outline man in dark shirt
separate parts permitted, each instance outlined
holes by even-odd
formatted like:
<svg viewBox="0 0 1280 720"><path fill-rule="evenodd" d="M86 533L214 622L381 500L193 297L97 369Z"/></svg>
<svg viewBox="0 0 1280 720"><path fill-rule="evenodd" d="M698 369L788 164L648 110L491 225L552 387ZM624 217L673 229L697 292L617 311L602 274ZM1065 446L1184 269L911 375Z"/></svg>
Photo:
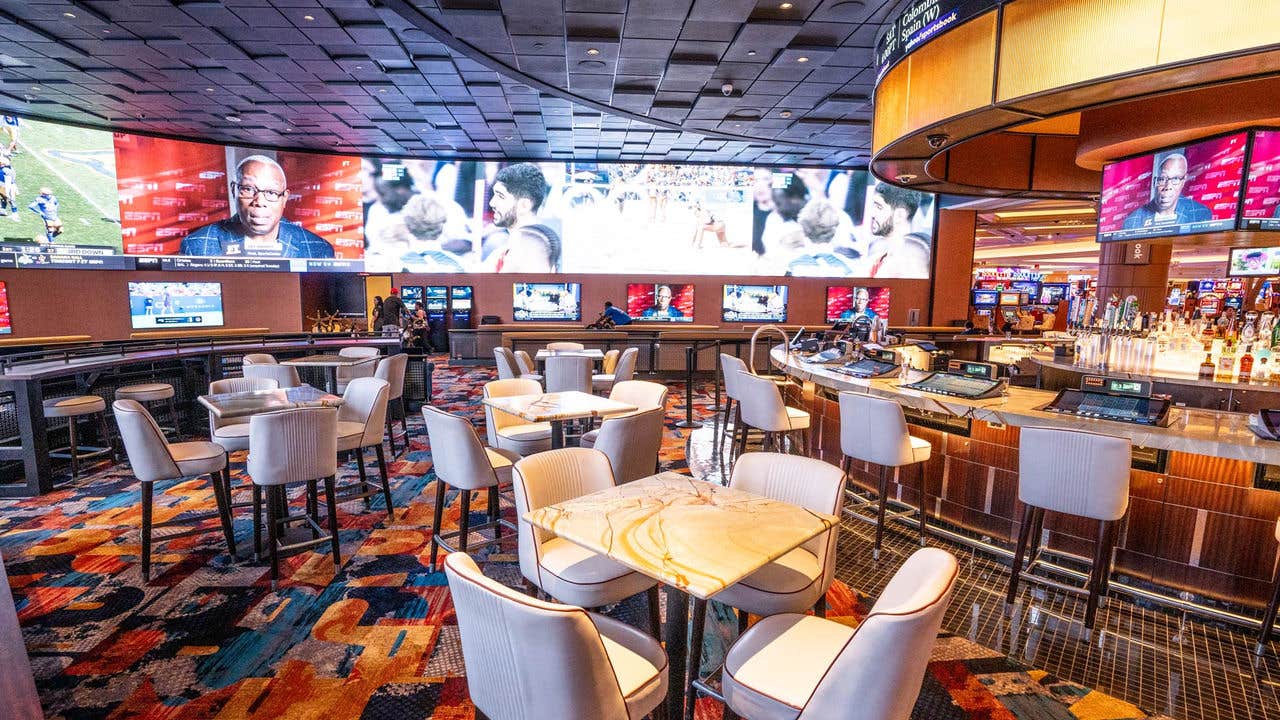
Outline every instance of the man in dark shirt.
<svg viewBox="0 0 1280 720"><path fill-rule="evenodd" d="M382 316L380 322L380 327L385 330L390 327L398 330L400 327L401 319L407 312L407 307L399 296L399 292L397 288L392 288L389 295L383 303L382 308Z"/></svg>

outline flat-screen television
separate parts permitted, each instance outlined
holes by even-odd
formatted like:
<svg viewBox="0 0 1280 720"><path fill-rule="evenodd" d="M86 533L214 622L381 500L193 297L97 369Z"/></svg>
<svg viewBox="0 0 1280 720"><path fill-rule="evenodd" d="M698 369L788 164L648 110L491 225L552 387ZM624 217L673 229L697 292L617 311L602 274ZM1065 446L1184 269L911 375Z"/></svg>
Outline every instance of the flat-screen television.
<svg viewBox="0 0 1280 720"><path fill-rule="evenodd" d="M12 334L12 325L7 292L7 284L0 280L0 335Z"/></svg>
<svg viewBox="0 0 1280 720"><path fill-rule="evenodd" d="M1256 248L1235 248L1230 251L1228 269L1228 275L1235 277L1264 277L1280 275L1280 247L1258 247Z"/></svg>
<svg viewBox="0 0 1280 720"><path fill-rule="evenodd" d="M999 292L999 304L1003 306L1016 305L1021 305L1024 301L1025 297L1022 293L1014 292Z"/></svg>
<svg viewBox="0 0 1280 720"><path fill-rule="evenodd" d="M828 286L826 290L825 321L830 323L851 321L861 316L874 321L888 316L889 309L890 289L886 287L844 286Z"/></svg>
<svg viewBox="0 0 1280 720"><path fill-rule="evenodd" d="M1069 286L1069 283L1043 283L1037 298L1039 304L1055 304L1067 298Z"/></svg>
<svg viewBox="0 0 1280 720"><path fill-rule="evenodd" d="M1240 226L1241 230L1280 230L1280 130L1257 130L1253 134L1247 172L1247 180L1242 207Z"/></svg>
<svg viewBox="0 0 1280 720"><path fill-rule="evenodd" d="M532 283L518 282L513 284L513 317L515 321L581 321L580 283Z"/></svg>
<svg viewBox="0 0 1280 720"><path fill-rule="evenodd" d="M785 322L787 315L787 295L788 287L784 285L749 285L727 284L723 286L722 309L722 319L726 322Z"/></svg>
<svg viewBox="0 0 1280 720"><path fill-rule="evenodd" d="M426 310L431 311L444 311L447 307L449 286L426 286L424 289L424 295Z"/></svg>
<svg viewBox="0 0 1280 720"><path fill-rule="evenodd" d="M1010 281L1006 289L1009 290L1028 294L1029 296L1038 297L1040 291L1041 285L1040 281L1022 280Z"/></svg>
<svg viewBox="0 0 1280 720"><path fill-rule="evenodd" d="M636 322L692 322L694 315L694 284L648 283L628 283L627 288L626 312Z"/></svg>
<svg viewBox="0 0 1280 720"><path fill-rule="evenodd" d="M450 299L452 310L472 310L473 286L452 286L450 289Z"/></svg>
<svg viewBox="0 0 1280 720"><path fill-rule="evenodd" d="M422 301L424 289L422 286L402 286L399 290L399 294L407 309L411 312L415 311L418 304Z"/></svg>
<svg viewBox="0 0 1280 720"><path fill-rule="evenodd" d="M996 290L984 290L980 289L972 291L972 304L977 307L992 307L998 305L1000 301L1000 292Z"/></svg>
<svg viewBox="0 0 1280 720"><path fill-rule="evenodd" d="M1098 241L1116 241L1202 233L1234 229L1243 182L1247 133L1239 132L1104 165L1098 232Z"/></svg>
<svg viewBox="0 0 1280 720"><path fill-rule="evenodd" d="M190 327L215 327L224 325L221 282L128 282L131 322L133 329L182 329Z"/></svg>

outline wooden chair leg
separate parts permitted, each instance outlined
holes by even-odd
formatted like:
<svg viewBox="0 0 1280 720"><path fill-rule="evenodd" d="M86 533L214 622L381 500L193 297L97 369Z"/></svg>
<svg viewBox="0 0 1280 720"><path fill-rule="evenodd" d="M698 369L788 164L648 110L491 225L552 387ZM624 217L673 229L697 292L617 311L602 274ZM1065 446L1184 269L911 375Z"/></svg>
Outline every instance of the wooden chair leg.
<svg viewBox="0 0 1280 720"><path fill-rule="evenodd" d="M227 545L229 553L234 561L236 554L234 536L230 511L230 492L229 483L224 486L223 477L225 469L221 472L210 473L209 478L214 492L219 518Z"/></svg>
<svg viewBox="0 0 1280 720"><path fill-rule="evenodd" d="M280 529L276 511L280 504L280 496L281 487L273 485L267 487L266 500L267 533L268 551L271 566L270 570L271 586L273 592L277 590L279 577L278 536Z"/></svg>
<svg viewBox="0 0 1280 720"><path fill-rule="evenodd" d="M1275 576L1272 598L1264 615L1258 643L1254 651L1260 655L1264 653L1272 635L1278 609L1280 609L1280 571Z"/></svg>
<svg viewBox="0 0 1280 720"><path fill-rule="evenodd" d="M73 480L78 479L79 471L78 461L76 423L76 419L73 415L69 420L68 426L69 430L69 449L71 473Z"/></svg>
<svg viewBox="0 0 1280 720"><path fill-rule="evenodd" d="M878 487L878 502L876 528L873 549L873 559L878 560L882 546L882 541L885 524L887 498L888 478L889 470L888 466L881 466Z"/></svg>
<svg viewBox="0 0 1280 720"><path fill-rule="evenodd" d="M318 523L318 500L317 481L314 479L307 481L307 486L305 494L305 512L312 522L307 524L309 525L313 539L319 539L319 533L315 525ZM332 506L332 499L328 501Z"/></svg>
<svg viewBox="0 0 1280 720"><path fill-rule="evenodd" d="M370 506L370 498L367 494L369 491L368 479L364 461L363 448L358 448L351 452L355 456L357 468L361 494L365 494L363 502L367 510Z"/></svg>
<svg viewBox="0 0 1280 720"><path fill-rule="evenodd" d="M335 569L335 577L341 569L342 563L340 553L340 546L335 497L336 476L328 476L324 480L326 503L328 507L328 522L331 548Z"/></svg>
<svg viewBox="0 0 1280 720"><path fill-rule="evenodd" d="M142 574L145 582L150 580L151 553L152 549L152 520L153 482L143 482L141 490L142 516L141 538L142 564Z"/></svg>
<svg viewBox="0 0 1280 720"><path fill-rule="evenodd" d="M261 531L262 527L262 506L263 502L261 485L253 484L252 491L253 535L254 555L255 561L260 561L262 553Z"/></svg>
<svg viewBox="0 0 1280 720"><path fill-rule="evenodd" d="M497 485L489 488L487 493L488 497L487 508L488 521L494 524L494 538L495 540L501 537L501 525L499 524L500 514L499 497Z"/></svg>
<svg viewBox="0 0 1280 720"><path fill-rule="evenodd" d="M1029 505L1024 505L1023 517L1019 527L1016 549L1011 569L1011 574L1006 597L1008 603L1013 604L1016 597L1019 578L1026 552L1033 517L1037 509Z"/></svg>
<svg viewBox="0 0 1280 720"><path fill-rule="evenodd" d="M397 417L400 421L404 436L404 446L407 453L410 446L410 432L407 423L407 411L404 402L403 396L395 400L397 408Z"/></svg>
<svg viewBox="0 0 1280 720"><path fill-rule="evenodd" d="M824 593L816 602L814 605L814 610L815 616L825 618L827 609L826 595Z"/></svg>
<svg viewBox="0 0 1280 720"><path fill-rule="evenodd" d="M1036 507L1033 521L1031 525L1031 531L1029 539L1027 555L1027 568L1038 559L1043 545L1043 528L1046 511Z"/></svg>
<svg viewBox="0 0 1280 720"><path fill-rule="evenodd" d="M430 555L430 570L434 573L437 567L437 560L439 548L439 537L442 531L441 527L447 486L437 478L436 486L437 490L434 507Z"/></svg>
<svg viewBox="0 0 1280 720"><path fill-rule="evenodd" d="M386 430L387 440L391 450L393 458L397 455L391 415L389 411L386 418Z"/></svg>
<svg viewBox="0 0 1280 720"><path fill-rule="evenodd" d="M471 494L471 490L461 490L461 496L460 531L460 538L459 549L465 553L468 548L469 521Z"/></svg>
<svg viewBox="0 0 1280 720"><path fill-rule="evenodd" d="M383 496L389 521L394 519L394 508L389 483L389 477L384 448L380 443L375 446L375 451L379 468Z"/></svg>
<svg viewBox="0 0 1280 720"><path fill-rule="evenodd" d="M1093 628L1096 617L1106 565L1109 559L1107 552L1108 539L1113 523L1106 521L1101 521L1097 540L1093 567L1091 570L1087 587L1088 592L1084 625L1089 629Z"/></svg>

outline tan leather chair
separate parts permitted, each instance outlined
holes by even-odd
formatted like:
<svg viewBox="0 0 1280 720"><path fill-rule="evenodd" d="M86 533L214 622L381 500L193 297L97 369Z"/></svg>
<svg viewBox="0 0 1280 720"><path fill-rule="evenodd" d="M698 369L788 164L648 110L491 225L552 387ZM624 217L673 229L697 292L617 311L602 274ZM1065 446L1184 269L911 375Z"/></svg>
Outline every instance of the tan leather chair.
<svg viewBox="0 0 1280 720"><path fill-rule="evenodd" d="M298 387L303 384L295 367L290 365L270 364L254 364L243 366L243 376L247 378L265 378L275 380L279 388L284 389Z"/></svg>
<svg viewBox="0 0 1280 720"><path fill-rule="evenodd" d="M329 542L336 573L341 567L335 496L338 411L330 407L310 407L284 410L253 415L250 420L250 448L246 469L254 484L254 529L255 555L262 554L260 542L262 489L266 490L266 509L272 590L276 589L279 577L279 555L282 550L291 553ZM307 512L300 514L289 514L285 485L307 482ZM281 546L282 529L290 523L299 521L307 523L313 531L313 539ZM319 538L320 530L315 518L318 513L315 489L316 481L323 479L328 513L329 536Z"/></svg>
<svg viewBox="0 0 1280 720"><path fill-rule="evenodd" d="M380 356L380 352L377 347L355 346L339 349L338 355L345 358L360 359L367 359L367 362L353 366L337 366L336 371L336 392L341 393L345 392L348 382L357 377L373 377L377 362L371 359Z"/></svg>
<svg viewBox="0 0 1280 720"><path fill-rule="evenodd" d="M583 344L575 342L562 341L548 343L546 349L553 351L580 351L586 349Z"/></svg>
<svg viewBox="0 0 1280 720"><path fill-rule="evenodd" d="M265 353L251 353L242 356L242 365L273 364L277 364L277 360L273 355Z"/></svg>
<svg viewBox="0 0 1280 720"><path fill-rule="evenodd" d="M611 369L606 369L602 367L603 373L592 375L592 389L597 392L608 392L616 382L629 381L633 379L638 356L638 348L626 348L621 354L615 366Z"/></svg>
<svg viewBox="0 0 1280 720"><path fill-rule="evenodd" d="M1099 521L1099 533L1093 564L1086 586L1087 600L1084 626L1092 629L1099 599L1107 595L1115 538L1115 524L1125 516L1128 507L1131 459L1130 439L1088 432L1024 426L1019 432L1019 464L1018 495L1024 509L1007 595L1007 602L1014 603L1024 558L1030 555L1029 571L1038 559L1044 513L1048 511Z"/></svg>
<svg viewBox="0 0 1280 720"><path fill-rule="evenodd" d="M590 393L592 389L592 378L593 362L591 358L583 356L553 356L546 359L545 367L545 385L547 393L574 391Z"/></svg>
<svg viewBox="0 0 1280 720"><path fill-rule="evenodd" d="M368 502L369 497L377 492L369 489L365 465L364 448L374 447L380 471L381 489L389 521L394 519L393 505L385 456L382 441L388 403L389 385L385 380L372 377L357 377L348 381L342 404L338 409L337 436L337 451L354 453L359 479L359 491L354 494L344 493L343 501L359 497Z"/></svg>
<svg viewBox="0 0 1280 720"><path fill-rule="evenodd" d="M484 405L487 441L489 447L514 453L522 457L549 450L551 446L551 428L548 422L531 423L518 416ZM493 398L542 393L542 387L534 380L513 379L490 381L483 386L483 397Z"/></svg>
<svg viewBox="0 0 1280 720"><path fill-rule="evenodd" d="M656 581L612 560L532 525L523 518L528 512L614 486L608 458L599 450L579 448L562 448L526 457L515 463L513 474L517 516L519 520L519 560L522 574L529 582L559 601L590 608L606 606L647 590L654 635L658 633Z"/></svg>
<svg viewBox="0 0 1280 720"><path fill-rule="evenodd" d="M224 448L228 453L247 450L249 446L249 416L225 419L221 419L210 411L209 416L209 427L210 439ZM217 379L209 384L209 394L219 394L274 390L278 388L278 382L272 378L242 378Z"/></svg>
<svg viewBox="0 0 1280 720"><path fill-rule="evenodd" d="M621 351L617 349L609 349L604 353L601 364L601 369L603 373L612 373L618 361Z"/></svg>
<svg viewBox="0 0 1280 720"><path fill-rule="evenodd" d="M736 392L740 395L739 400L741 425L762 431L764 435L763 449L784 448L783 440L789 437L802 443L804 448L808 449L807 432L810 426L810 416L808 412L797 408L786 406L777 385L771 379L744 372L738 372L734 382ZM741 435L739 453L746 452L746 432Z"/></svg>
<svg viewBox="0 0 1280 720"><path fill-rule="evenodd" d="M658 457L663 437L665 413L661 408L650 408L626 414L611 416L604 419L599 429L583 435L579 446L602 451L608 458L613 472L614 484L618 485L653 475L657 472Z"/></svg>
<svg viewBox="0 0 1280 720"><path fill-rule="evenodd" d="M740 626L745 627L746 612L764 617L780 613L802 613L811 607L823 615L825 595L835 576L838 526L810 540L717 594L711 599L739 610ZM838 515L846 476L840 468L817 459L777 453L753 452L741 455L734 464L729 487L742 490L830 515Z"/></svg>
<svg viewBox="0 0 1280 720"><path fill-rule="evenodd" d="M499 487L510 486L513 463L520 458L516 453L483 446L470 420L426 405L422 411L430 442L433 467L438 483L434 509L430 555L430 569L435 572L438 547L444 547L447 553L455 552L451 542L457 538L461 552L468 552L469 534L491 528L494 534L491 543L501 542L501 527L507 527L514 534L519 528L499 518ZM461 493L461 509L458 532L442 533L443 514L446 497L446 486L458 489ZM470 526L470 506L472 491L486 490L488 494L488 523L476 526Z"/></svg>
<svg viewBox="0 0 1280 720"><path fill-rule="evenodd" d="M851 392L840 392L839 397L841 449L845 459L843 465L846 474L850 471L852 459L880 466L878 489L878 504L873 557L879 559L885 523L889 473L911 465L918 466L920 502L919 514L920 544L924 546L926 539L929 501L924 474L924 462L930 459L932 447L929 441L910 435L901 406L894 401Z"/></svg>
<svg viewBox="0 0 1280 720"><path fill-rule="evenodd" d="M726 653L722 685L728 711L748 720L909 720L918 696L929 659L958 575L958 564L951 554L933 547L916 551L892 578L866 618L855 628L814 616L784 613L764 618L743 634Z"/></svg>
<svg viewBox="0 0 1280 720"><path fill-rule="evenodd" d="M469 696L476 708L491 720L573 719L614 720L640 720L658 708L668 692L668 660L660 644L624 623L571 606L544 602L523 595L483 575L470 556L460 552L449 555L443 560L459 628Z"/></svg>
<svg viewBox="0 0 1280 720"><path fill-rule="evenodd" d="M409 356L404 352L381 359L378 363L373 376L388 382L388 405L385 419L387 439L394 459L398 454L396 448L393 421L400 420L404 438L406 452L410 443L409 429L407 423L407 413L403 398L404 383Z"/></svg>
<svg viewBox="0 0 1280 720"><path fill-rule="evenodd" d="M230 482L227 470L227 452L218 444L201 441L170 443L150 413L138 401L126 399L113 402L113 411L133 473L141 484L142 525L141 530L143 580L150 579L152 533L154 528L178 525L189 527L211 517L219 517L230 556L235 557L235 543L230 511ZM185 515L166 523L152 524L153 486L155 482L197 477L202 475L209 475L218 511L197 516ZM198 527L179 533L166 535L163 540L205 532L205 528Z"/></svg>

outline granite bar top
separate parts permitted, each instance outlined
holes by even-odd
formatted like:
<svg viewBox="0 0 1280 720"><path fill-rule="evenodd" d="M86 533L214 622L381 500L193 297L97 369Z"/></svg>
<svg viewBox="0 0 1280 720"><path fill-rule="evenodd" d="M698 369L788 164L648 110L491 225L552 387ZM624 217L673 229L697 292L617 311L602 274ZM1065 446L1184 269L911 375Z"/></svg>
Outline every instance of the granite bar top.
<svg viewBox="0 0 1280 720"><path fill-rule="evenodd" d="M771 360L776 367L794 378L838 391L851 391L895 400L905 407L957 417L1015 426L1029 426L1084 430L1128 438L1137 446L1270 464L1280 464L1280 442L1258 438L1247 427L1248 414L1187 408L1171 408L1172 421L1169 427L1154 427L1053 413L1041 409L1056 397L1056 392L1011 386L1005 396L973 400L927 393L901 387L899 378L860 379L835 372L822 365L805 363L776 346L771 351Z"/></svg>

